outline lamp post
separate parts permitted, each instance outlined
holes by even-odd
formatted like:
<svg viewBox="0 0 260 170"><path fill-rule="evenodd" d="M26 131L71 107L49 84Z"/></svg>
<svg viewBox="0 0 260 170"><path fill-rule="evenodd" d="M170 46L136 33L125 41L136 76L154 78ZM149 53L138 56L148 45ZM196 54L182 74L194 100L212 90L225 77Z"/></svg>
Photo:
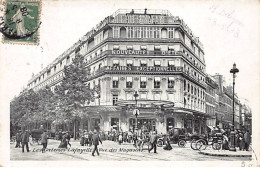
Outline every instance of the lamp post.
<svg viewBox="0 0 260 170"><path fill-rule="evenodd" d="M139 96L136 90L134 94L135 102L136 103L135 106L137 109L137 97ZM138 113L136 110L135 115L136 119L135 122L136 120L136 125L135 130L137 131L138 130L137 125L137 121Z"/></svg>
<svg viewBox="0 0 260 170"><path fill-rule="evenodd" d="M232 72L233 76L233 114L232 127L230 135L231 144L229 150L232 151L236 151L235 144L235 134L234 130L235 114L234 102L235 88L235 83L236 73L240 72L239 71L236 67L236 65L234 62L233 67L230 71L231 74Z"/></svg>

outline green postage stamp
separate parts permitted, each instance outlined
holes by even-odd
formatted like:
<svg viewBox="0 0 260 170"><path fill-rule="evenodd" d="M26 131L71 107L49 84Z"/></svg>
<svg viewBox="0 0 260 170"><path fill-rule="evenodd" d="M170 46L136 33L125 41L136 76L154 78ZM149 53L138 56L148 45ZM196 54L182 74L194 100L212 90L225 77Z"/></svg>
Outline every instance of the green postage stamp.
<svg viewBox="0 0 260 170"><path fill-rule="evenodd" d="M41 23L40 21L41 5L41 0L6 0L5 4L4 15L0 22L1 26L0 30L3 35L3 43L20 44L25 44L38 45L39 43L39 27Z"/></svg>

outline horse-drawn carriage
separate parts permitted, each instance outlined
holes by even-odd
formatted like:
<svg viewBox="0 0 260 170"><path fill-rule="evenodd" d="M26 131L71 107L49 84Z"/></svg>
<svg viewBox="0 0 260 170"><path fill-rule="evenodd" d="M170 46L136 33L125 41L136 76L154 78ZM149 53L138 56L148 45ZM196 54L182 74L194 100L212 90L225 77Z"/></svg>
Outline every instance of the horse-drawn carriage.
<svg viewBox="0 0 260 170"><path fill-rule="evenodd" d="M196 134L191 134L187 133L185 128L174 128L170 130L169 129L168 135L163 135L163 137L159 138L158 141L158 146L163 146L161 145L165 144L167 136L169 137L170 143L174 144L178 144L179 147L185 147L188 141L191 141L200 139L200 136Z"/></svg>
<svg viewBox="0 0 260 170"><path fill-rule="evenodd" d="M30 131L30 134L32 138L32 143L35 144L35 143L40 144L41 142L40 143L41 139L41 135L42 135L44 131L41 129L34 129Z"/></svg>

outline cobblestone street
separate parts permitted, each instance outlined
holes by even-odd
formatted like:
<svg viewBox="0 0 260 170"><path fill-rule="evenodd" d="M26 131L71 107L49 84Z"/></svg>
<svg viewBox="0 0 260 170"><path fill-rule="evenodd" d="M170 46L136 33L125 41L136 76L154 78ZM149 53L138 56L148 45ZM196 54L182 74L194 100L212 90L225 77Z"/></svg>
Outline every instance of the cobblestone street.
<svg viewBox="0 0 260 170"><path fill-rule="evenodd" d="M138 151L130 144L124 144L120 145L117 143L110 141L104 141L103 145L99 145L100 156L95 155L94 158L91 154L93 147L81 146L78 141L71 141L72 147L65 149L57 151L59 145L59 141L53 140L49 140L48 147L49 150L44 153L41 152L42 145L36 145L30 146L30 152L26 152L22 153L21 148L15 148L15 144L11 144L10 147L11 160L33 160L42 161L47 160L49 161L54 160L58 160L62 161L67 160L73 161L71 160L80 161L78 160L88 161L249 161L252 159L249 157L223 157L215 156L203 155L198 152L191 149L188 143L185 148L181 148L176 145L172 145L173 149L171 151L167 151L160 147L157 148L157 155L152 150L149 154L147 150L143 150L142 152Z"/></svg>

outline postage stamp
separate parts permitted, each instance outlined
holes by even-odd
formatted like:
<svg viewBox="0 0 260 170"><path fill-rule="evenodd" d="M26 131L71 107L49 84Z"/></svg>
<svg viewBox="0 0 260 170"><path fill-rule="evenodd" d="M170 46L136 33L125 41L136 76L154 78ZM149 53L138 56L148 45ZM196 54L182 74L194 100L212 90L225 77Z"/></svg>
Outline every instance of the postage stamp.
<svg viewBox="0 0 260 170"><path fill-rule="evenodd" d="M5 8L3 12L4 12L4 16L0 18L0 31L3 35L2 42L4 43L19 44L24 44L37 45L39 42L39 27L41 23L40 21L41 5L41 1L39 0L24 0L20 1L14 0L6 0L5 4L4 2Z"/></svg>

